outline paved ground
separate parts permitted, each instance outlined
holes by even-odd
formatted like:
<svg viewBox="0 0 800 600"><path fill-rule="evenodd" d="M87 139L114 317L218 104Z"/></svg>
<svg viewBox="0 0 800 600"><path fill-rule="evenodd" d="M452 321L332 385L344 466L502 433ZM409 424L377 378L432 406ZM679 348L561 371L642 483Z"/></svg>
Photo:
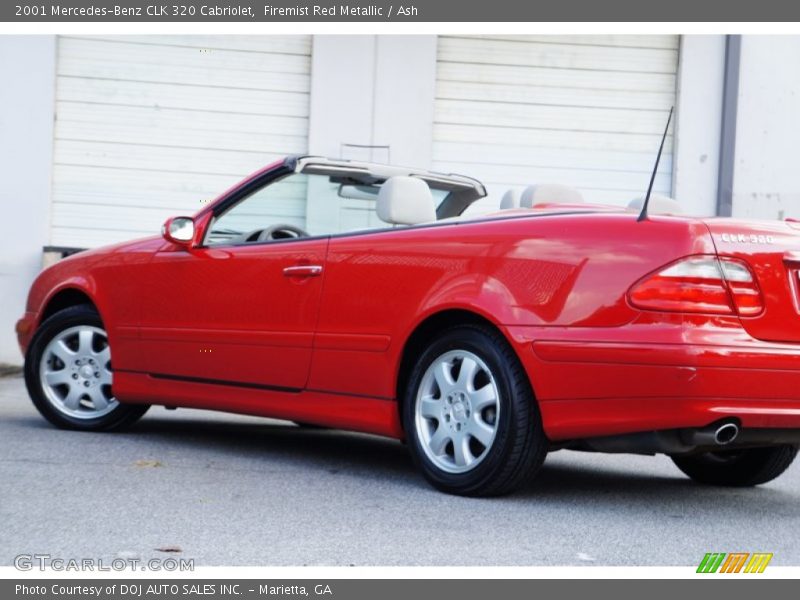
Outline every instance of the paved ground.
<svg viewBox="0 0 800 600"><path fill-rule="evenodd" d="M800 566L800 466L795 465L779 480L756 489L722 490L693 485L665 458L600 455L561 451L550 456L540 477L530 488L509 498L482 500L455 498L433 491L414 471L403 445L371 436L302 429L282 422L197 411L153 409L133 430L122 434L92 434L58 431L45 422L29 403L20 377L0 379L0 564L9 565L16 554L42 552L64 557L165 557L155 549L176 545L199 565L637 565L695 565L706 551L774 551L773 564Z"/></svg>

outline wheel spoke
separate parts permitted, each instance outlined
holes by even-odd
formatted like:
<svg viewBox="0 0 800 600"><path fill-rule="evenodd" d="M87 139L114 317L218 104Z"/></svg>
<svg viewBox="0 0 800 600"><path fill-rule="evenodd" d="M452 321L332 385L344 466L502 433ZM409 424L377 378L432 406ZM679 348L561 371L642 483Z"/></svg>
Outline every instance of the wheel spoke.
<svg viewBox="0 0 800 600"><path fill-rule="evenodd" d="M99 386L94 386L88 390L88 395L97 411L103 410L108 407L109 402L105 397L101 390Z"/></svg>
<svg viewBox="0 0 800 600"><path fill-rule="evenodd" d="M69 389L67 396L63 400L64 406L71 410L76 410L79 406L80 400L84 393L84 391L77 385L72 385Z"/></svg>
<svg viewBox="0 0 800 600"><path fill-rule="evenodd" d="M448 441L450 440L450 436L445 426L440 424L428 443L429 446L435 455L443 455Z"/></svg>
<svg viewBox="0 0 800 600"><path fill-rule="evenodd" d="M457 466L462 467L470 465L475 459L469 448L467 436L462 436L458 439L455 439L453 443L454 453L454 461Z"/></svg>
<svg viewBox="0 0 800 600"><path fill-rule="evenodd" d="M112 385L112 373L108 370L103 367L99 367L99 374L98 383L101 385Z"/></svg>
<svg viewBox="0 0 800 600"><path fill-rule="evenodd" d="M94 331L87 329L81 329L79 332L79 336L78 353L82 355L87 355L93 351L92 346L93 339L94 335Z"/></svg>
<svg viewBox="0 0 800 600"><path fill-rule="evenodd" d="M104 368L111 361L110 349L107 345L105 348L98 352L94 353L97 358L99 364Z"/></svg>
<svg viewBox="0 0 800 600"><path fill-rule="evenodd" d="M469 423L467 431L470 435L479 441L484 447L488 448L491 443L494 433L494 429L483 421L476 413Z"/></svg>
<svg viewBox="0 0 800 600"><path fill-rule="evenodd" d="M58 340L50 347L50 351L66 365L78 355L70 349L64 342L63 340Z"/></svg>
<svg viewBox="0 0 800 600"><path fill-rule="evenodd" d="M72 379L69 370L65 368L57 371L49 371L45 373L46 383L52 387L65 384L72 385Z"/></svg>
<svg viewBox="0 0 800 600"><path fill-rule="evenodd" d="M497 400L497 395L495 387L493 384L489 383L480 389L470 393L470 400L475 411L480 411L487 407L495 404Z"/></svg>
<svg viewBox="0 0 800 600"><path fill-rule="evenodd" d="M434 418L439 418L441 410L441 400L436 400L431 397L426 397L421 400L420 413L422 416L429 419Z"/></svg>
<svg viewBox="0 0 800 600"><path fill-rule="evenodd" d="M464 357L462 360L457 381L458 385L465 389L471 390L475 375L478 370L478 365L476 361L470 357Z"/></svg>
<svg viewBox="0 0 800 600"><path fill-rule="evenodd" d="M452 367L450 363L443 361L436 366L434 373L434 377L438 385L440 391L442 395L445 395L448 390L455 384L451 371Z"/></svg>

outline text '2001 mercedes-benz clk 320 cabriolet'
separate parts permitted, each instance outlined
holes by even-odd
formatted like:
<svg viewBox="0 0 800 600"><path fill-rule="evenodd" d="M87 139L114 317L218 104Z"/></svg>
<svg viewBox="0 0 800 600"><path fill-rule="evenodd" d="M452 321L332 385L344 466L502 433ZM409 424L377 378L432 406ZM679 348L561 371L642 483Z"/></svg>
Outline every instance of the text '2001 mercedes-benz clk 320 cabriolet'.
<svg viewBox="0 0 800 600"><path fill-rule="evenodd" d="M78 253L43 271L33 285L17 333L26 358L25 375L29 393L39 411L56 426L89 431L118 429L133 423L152 405L222 410L377 434L405 440L419 469L437 489L464 495L495 495L515 490L538 471L548 452L562 448L604 452L667 453L688 476L707 484L746 486L767 482L782 473L794 459L800 437L800 230L795 223L670 216L575 202L556 188L543 186L523 195L522 206L472 218L462 213L486 192L481 183L467 177L317 157L292 157L264 168L191 216L168 219L161 236ZM306 205L302 221L290 209L300 200Z"/></svg>

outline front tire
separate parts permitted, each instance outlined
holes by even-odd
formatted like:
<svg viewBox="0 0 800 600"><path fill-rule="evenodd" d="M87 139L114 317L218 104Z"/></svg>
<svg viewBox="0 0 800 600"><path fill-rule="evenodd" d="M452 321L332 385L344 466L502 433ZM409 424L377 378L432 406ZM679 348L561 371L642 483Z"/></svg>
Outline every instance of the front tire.
<svg viewBox="0 0 800 600"><path fill-rule="evenodd" d="M685 456L673 456L672 460L681 471L697 482L712 485L734 487L750 487L768 482L778 477L791 465L798 452L798 448L790 445L782 446L708 452Z"/></svg>
<svg viewBox="0 0 800 600"><path fill-rule="evenodd" d="M35 406L46 419L60 428L89 431L107 431L121 429L130 425L141 417L148 409L149 405L126 405L119 402L112 393L111 350L103 323L95 309L87 304L62 309L44 321L36 332L26 355L24 372L27 390Z"/></svg>
<svg viewBox="0 0 800 600"><path fill-rule="evenodd" d="M410 375L403 403L403 422L414 462L433 486L447 493L468 496L494 496L509 493L519 488L534 476L544 461L548 448L536 402L526 374L516 355L503 336L491 328L477 325L462 325L443 332L419 357Z"/></svg>

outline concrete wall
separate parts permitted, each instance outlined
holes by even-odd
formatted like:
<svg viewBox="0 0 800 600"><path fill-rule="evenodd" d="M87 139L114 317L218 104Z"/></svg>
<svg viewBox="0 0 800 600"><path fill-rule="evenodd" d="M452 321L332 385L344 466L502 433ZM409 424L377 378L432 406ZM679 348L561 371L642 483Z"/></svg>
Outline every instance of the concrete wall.
<svg viewBox="0 0 800 600"><path fill-rule="evenodd" d="M675 150L673 172L673 195L680 203L685 213L698 216L716 215L718 175L720 152L720 136L725 54L725 35L690 35L682 37L678 73L675 136Z"/></svg>
<svg viewBox="0 0 800 600"><path fill-rule="evenodd" d="M372 160L389 160L395 164L428 168L431 162L436 63L436 36L327 36L315 36L312 54L312 72L309 143L310 153L334 157L371 158L367 153L360 157L357 149L342 147L347 144L389 146L388 158L384 150L374 150Z"/></svg>
<svg viewBox="0 0 800 600"><path fill-rule="evenodd" d="M0 154L0 209L2 213L2 232L0 236L0 363L20 364L22 360L14 332L15 321L22 315L29 285L42 267L42 246L47 245L49 225L55 79L55 38L51 36L0 36Z"/></svg>
<svg viewBox="0 0 800 600"><path fill-rule="evenodd" d="M742 38L736 134L733 197L733 215L752 218L781 219L787 216L800 217L800 161L798 147L800 136L800 36L755 36L749 35Z"/></svg>
<svg viewBox="0 0 800 600"><path fill-rule="evenodd" d="M311 89L309 124L309 153L323 156L382 162L425 168L431 164L436 58L436 36L315 36L312 50ZM305 221L310 230L330 230L339 217L339 207L328 201L325 194L316 194L309 190ZM388 148L369 149L361 146L384 146Z"/></svg>

